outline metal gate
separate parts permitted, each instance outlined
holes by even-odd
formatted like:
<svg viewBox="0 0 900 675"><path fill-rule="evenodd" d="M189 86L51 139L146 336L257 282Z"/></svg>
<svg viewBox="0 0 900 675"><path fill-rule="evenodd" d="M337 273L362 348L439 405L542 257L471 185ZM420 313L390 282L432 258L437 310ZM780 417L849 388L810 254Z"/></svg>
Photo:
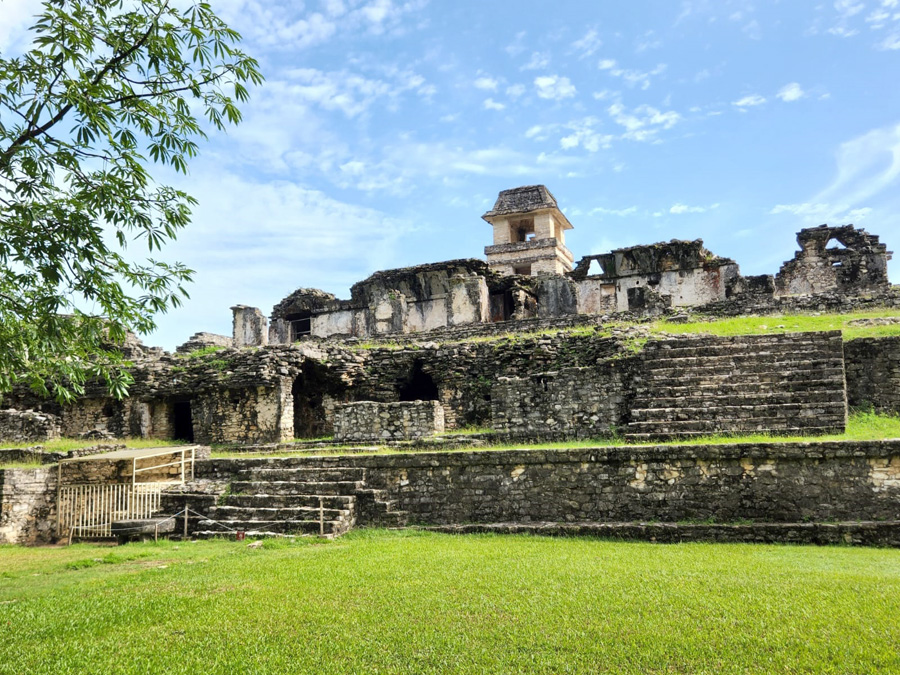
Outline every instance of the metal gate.
<svg viewBox="0 0 900 675"><path fill-rule="evenodd" d="M111 525L114 521L150 518L160 510L161 494L165 488L184 483L186 479L193 479L196 446L175 447L117 451L104 454L61 460L58 467L57 518L57 536L80 537L111 537ZM64 484L63 467L75 462L87 461L131 462L131 480L127 482L107 483L78 483ZM138 482L138 474L157 471L169 468L177 476L172 480L161 482ZM148 465L139 467L138 461L150 460ZM165 461L173 456L176 461Z"/></svg>
<svg viewBox="0 0 900 675"><path fill-rule="evenodd" d="M110 525L113 521L150 518L155 513L159 511L161 494L163 489L172 485L172 483L145 483L133 485L129 482L112 484L76 484L59 487L58 508L58 536L67 535L97 537L111 537Z"/></svg>

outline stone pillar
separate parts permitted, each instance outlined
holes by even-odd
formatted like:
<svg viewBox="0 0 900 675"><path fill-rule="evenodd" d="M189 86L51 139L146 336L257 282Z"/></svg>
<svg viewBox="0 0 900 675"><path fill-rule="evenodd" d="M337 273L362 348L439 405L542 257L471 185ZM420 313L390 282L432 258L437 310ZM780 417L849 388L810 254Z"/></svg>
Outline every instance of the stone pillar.
<svg viewBox="0 0 900 675"><path fill-rule="evenodd" d="M241 305L231 307L233 314L233 343L236 348L248 346L264 346L268 344L268 334L267 319L258 308Z"/></svg>

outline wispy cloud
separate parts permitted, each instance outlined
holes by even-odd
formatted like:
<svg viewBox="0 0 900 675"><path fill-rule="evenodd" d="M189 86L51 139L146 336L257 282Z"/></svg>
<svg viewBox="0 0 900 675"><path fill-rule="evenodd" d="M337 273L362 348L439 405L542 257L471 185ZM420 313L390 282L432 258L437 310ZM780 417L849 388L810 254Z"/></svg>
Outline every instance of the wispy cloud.
<svg viewBox="0 0 900 675"><path fill-rule="evenodd" d="M476 88L487 91L496 91L499 84L498 80L488 76L481 76L474 80L473 84Z"/></svg>
<svg viewBox="0 0 900 675"><path fill-rule="evenodd" d="M801 202L775 205L768 213L775 215L786 213L801 217L807 222L839 221L861 219L873 212L873 202L888 200L892 208L897 206L896 195L900 186L900 123L888 127L876 129L842 144L836 154L837 173L830 185L812 198Z"/></svg>
<svg viewBox="0 0 900 675"><path fill-rule="evenodd" d="M669 111L663 112L649 105L640 105L629 112L622 103L615 103L609 107L607 111L613 121L626 129L622 137L626 139L638 141L655 141L660 130L669 129L683 119L676 111Z"/></svg>
<svg viewBox="0 0 900 675"><path fill-rule="evenodd" d="M669 208L669 214L679 215L697 213L702 213L719 208L719 204L715 203L708 206L691 206L678 202Z"/></svg>
<svg viewBox="0 0 900 675"><path fill-rule="evenodd" d="M579 59L587 58L591 56L601 47L603 43L599 36L598 31L594 28L590 28L582 38L572 43L572 48L578 55Z"/></svg>
<svg viewBox="0 0 900 675"><path fill-rule="evenodd" d="M525 63L521 68L521 70L538 70L546 68L550 62L550 57L548 53L544 52L533 52L528 62Z"/></svg>
<svg viewBox="0 0 900 675"><path fill-rule="evenodd" d="M537 95L541 98L548 99L562 99L572 97L576 94L576 88L571 82L568 77L555 75L535 77L534 83Z"/></svg>
<svg viewBox="0 0 900 675"><path fill-rule="evenodd" d="M732 102L732 105L740 108L744 108L758 106L764 104L766 101L765 97L757 94L751 94Z"/></svg>
<svg viewBox="0 0 900 675"><path fill-rule="evenodd" d="M781 88L776 95L780 99L785 102L793 102L805 97L806 93L798 83L794 82L789 84L788 84Z"/></svg>
<svg viewBox="0 0 900 675"><path fill-rule="evenodd" d="M643 90L648 89L651 85L652 78L665 72L667 68L667 64L661 63L651 70L645 71L631 69L627 69L620 67L617 61L606 57L598 62L598 69L606 71L613 77L621 78L629 87L638 87Z"/></svg>
<svg viewBox="0 0 900 675"><path fill-rule="evenodd" d="M506 107L506 105L502 103L494 101L492 98L484 99L483 107L488 110L503 111Z"/></svg>

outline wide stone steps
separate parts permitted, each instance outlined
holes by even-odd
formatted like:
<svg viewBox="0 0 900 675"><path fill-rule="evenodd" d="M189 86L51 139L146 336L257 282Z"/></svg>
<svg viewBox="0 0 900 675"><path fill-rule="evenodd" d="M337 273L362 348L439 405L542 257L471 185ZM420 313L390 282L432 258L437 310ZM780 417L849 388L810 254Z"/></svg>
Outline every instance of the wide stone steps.
<svg viewBox="0 0 900 675"><path fill-rule="evenodd" d="M770 393L800 393L804 397L809 393L827 391L835 391L840 396L842 389L838 380L832 379L819 379L801 380L790 382L779 382L777 388L773 388L770 382L758 382L755 386L740 382L727 381L699 384L691 383L683 384L679 380L667 385L657 385L652 387L642 386L635 387L635 395L639 398L655 399L669 396L674 397L692 396L703 397L719 396L728 397L743 395L751 395L755 396Z"/></svg>
<svg viewBox="0 0 900 675"><path fill-rule="evenodd" d="M355 482L364 480L364 469L355 467L341 468L300 467L270 466L266 465L243 470L238 473L236 479L242 481L286 481L309 482Z"/></svg>
<svg viewBox="0 0 900 675"><path fill-rule="evenodd" d="M674 422L687 421L717 421L724 426L743 420L754 420L796 418L801 419L807 417L819 418L823 413L839 415L845 410L844 401L817 404L814 408L800 403L728 405L688 407L682 406L669 408L657 407L631 410L631 421L628 428L643 422L670 425Z"/></svg>
<svg viewBox="0 0 900 675"><path fill-rule="evenodd" d="M797 403L797 390L773 392L769 391L747 392L742 388L737 387L728 393L722 393L720 388L706 387L702 393L698 393L696 388L685 387L667 391L665 395L643 396L637 397L633 400L632 409L648 410L652 409L709 408L717 408L724 405L770 405ZM839 392L831 390L815 390L803 393L803 399L808 403L843 403L843 399Z"/></svg>
<svg viewBox="0 0 900 675"><path fill-rule="evenodd" d="M321 517L330 520L348 519L351 515L350 509L341 509L309 507L257 507L217 506L211 508L208 513L210 519L224 522L237 519L258 521L299 520L317 520Z"/></svg>
<svg viewBox="0 0 900 675"><path fill-rule="evenodd" d="M684 355L673 357L665 352L645 354L645 367L650 369L660 367L683 367L692 368L710 366L719 367L730 364L747 365L756 365L762 363L770 363L814 361L840 361L841 354L824 353L820 350L811 350L807 352L800 352L793 350L784 351L733 353L725 353L713 355Z"/></svg>
<svg viewBox="0 0 900 675"><path fill-rule="evenodd" d="M324 481L320 482L308 481L275 480L271 481L263 480L241 480L231 482L232 493L241 494L309 495L346 496L354 495L355 491L363 486L363 481Z"/></svg>
<svg viewBox="0 0 900 675"><path fill-rule="evenodd" d="M345 495L290 494L290 495L259 493L261 494L229 494L222 498L222 505L229 506L250 508L319 507L320 501L326 509L338 509L349 510L355 507L355 496Z"/></svg>
<svg viewBox="0 0 900 675"><path fill-rule="evenodd" d="M776 378L791 381L803 380L811 376L840 378L843 373L842 363L830 360L817 363L805 362L799 363L761 364L759 368L729 368L715 367L677 368L657 368L643 371L636 379L641 382L663 382L675 380L724 380L738 377L747 381L768 381Z"/></svg>
<svg viewBox="0 0 900 675"><path fill-rule="evenodd" d="M743 433L759 433L770 432L778 435L797 434L833 433L837 430L832 426L822 425L818 416L803 417L793 416L774 417L750 417L743 419L672 419L664 421L652 420L631 423L626 427L624 435L630 440L638 437L657 438L684 436L693 433L705 435Z"/></svg>
<svg viewBox="0 0 900 675"><path fill-rule="evenodd" d="M322 523L317 520L281 520L277 521L265 520L231 520L209 519L198 522L199 530L197 534L204 533L208 536L220 537L225 536L233 536L235 532L244 532L247 537L262 537L274 535L292 535L297 536L310 535L337 536L344 533L350 529L350 525L342 520L326 520Z"/></svg>
<svg viewBox="0 0 900 675"><path fill-rule="evenodd" d="M218 504L208 509L207 518L198 524L199 536L229 536L235 531L242 531L249 537L322 535L332 537L343 534L355 525L361 509L367 521L384 526L399 526L405 524L406 514L397 510L397 504L386 500L384 491L365 487L365 469L354 467L331 467L297 466L294 459L282 459L250 467L239 472Z"/></svg>

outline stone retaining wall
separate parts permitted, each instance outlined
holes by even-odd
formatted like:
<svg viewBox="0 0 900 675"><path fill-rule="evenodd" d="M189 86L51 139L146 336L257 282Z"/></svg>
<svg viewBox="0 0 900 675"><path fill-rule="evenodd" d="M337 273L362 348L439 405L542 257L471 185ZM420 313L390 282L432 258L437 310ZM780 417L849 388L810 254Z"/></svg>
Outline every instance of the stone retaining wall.
<svg viewBox="0 0 900 675"><path fill-rule="evenodd" d="M407 440L428 437L444 431L444 413L443 408L438 401L417 401L390 403L379 403L370 401L337 405L335 409L334 434L335 441L342 442L398 440Z"/></svg>
<svg viewBox="0 0 900 675"><path fill-rule="evenodd" d="M56 517L57 470L54 466L29 469L10 469L0 470L0 544L30 544L51 542L55 535Z"/></svg>
<svg viewBox="0 0 900 675"><path fill-rule="evenodd" d="M385 490L386 499L394 501L397 509L407 512L410 524L443 525L474 523L703 521L730 523L745 521L783 523L900 520L900 440L864 442L838 441L833 442L609 447L570 450L453 452L311 458L212 460L198 463L198 477L224 480L249 467L267 464L288 467L365 467L367 488ZM359 520L361 526L378 524Z"/></svg>
<svg viewBox="0 0 900 675"><path fill-rule="evenodd" d="M864 408L873 406L876 410L900 413L900 336L878 338L861 338L848 341L844 346L848 401L851 406Z"/></svg>
<svg viewBox="0 0 900 675"><path fill-rule="evenodd" d="M26 442L45 441L60 437L60 421L57 416L47 413L42 413L29 410L22 410L9 409L0 411L0 440L7 441Z"/></svg>

